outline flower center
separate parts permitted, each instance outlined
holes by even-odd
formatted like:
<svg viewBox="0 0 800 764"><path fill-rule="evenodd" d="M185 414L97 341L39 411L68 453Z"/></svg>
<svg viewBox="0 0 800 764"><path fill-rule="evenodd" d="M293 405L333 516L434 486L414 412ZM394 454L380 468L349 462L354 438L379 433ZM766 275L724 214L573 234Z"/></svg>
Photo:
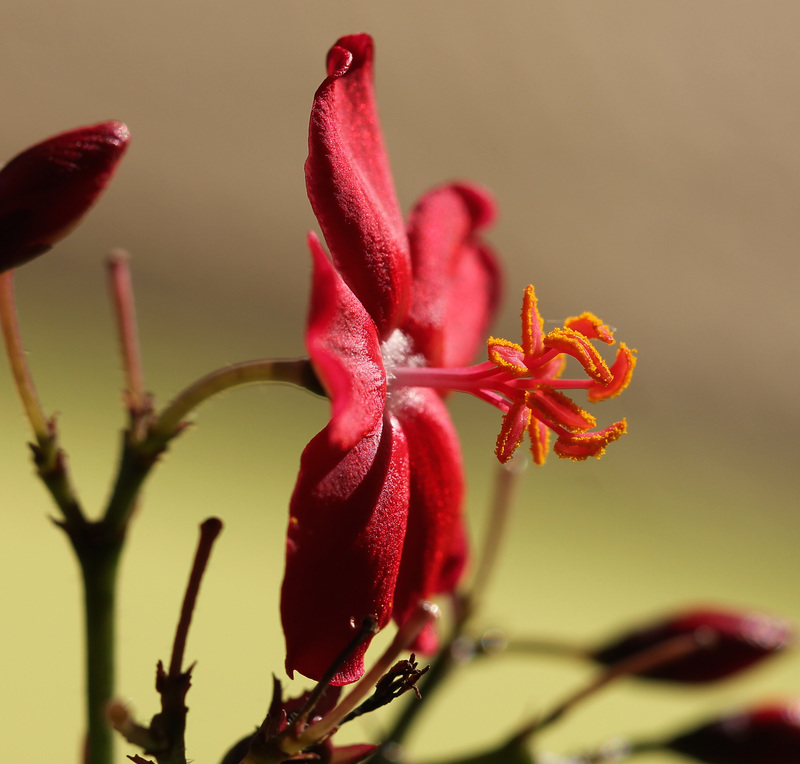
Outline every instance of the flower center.
<svg viewBox="0 0 800 764"><path fill-rule="evenodd" d="M619 395L629 383L636 360L634 352L621 342L614 364L608 367L592 343L595 339L610 345L615 342L612 331L594 315L587 313L566 320L563 326L545 334L533 287L528 286L523 297L521 344L494 338L488 340L488 361L474 366L461 368L432 368L422 365L418 356L410 355L410 342L406 336L396 330L384 344L384 356L390 388L407 387L426 387L470 393L503 411L503 421L495 452L501 463L507 462L528 432L534 463L543 464L548 450L550 430L558 436L554 449L561 458L583 460L590 456L600 457L609 443L619 438L627 430L624 419L600 430L594 430L596 419L560 390L586 389L589 401L595 402ZM561 379L567 354L577 359L586 373L586 379Z"/></svg>

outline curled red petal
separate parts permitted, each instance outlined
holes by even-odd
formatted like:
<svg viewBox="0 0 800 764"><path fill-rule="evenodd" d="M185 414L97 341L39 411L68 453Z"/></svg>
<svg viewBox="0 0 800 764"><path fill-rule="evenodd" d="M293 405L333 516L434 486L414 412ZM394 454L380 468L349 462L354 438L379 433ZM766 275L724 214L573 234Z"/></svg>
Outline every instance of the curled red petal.
<svg viewBox="0 0 800 764"><path fill-rule="evenodd" d="M128 145L130 137L127 127L120 122L110 121L59 134L28 149L15 157L0 170L0 272L22 264L45 252L69 233L97 200L113 174Z"/></svg>
<svg viewBox="0 0 800 764"><path fill-rule="evenodd" d="M494 202L484 189L464 183L455 183L436 188L422 197L409 216L408 231L413 271L412 301L403 328L414 340L415 349L426 357L432 366L460 366L469 363L483 344L488 326L495 313L499 301L501 276L495 255L480 237L480 232L490 225L495 216Z"/></svg>
<svg viewBox="0 0 800 764"><path fill-rule="evenodd" d="M386 376L376 327L360 302L343 281L326 256L317 237L313 233L308 236L313 263L312 291L306 337L306 345L316 372L331 400L332 411L329 438L343 448L351 448L371 431L382 417L386 398Z"/></svg>
<svg viewBox="0 0 800 764"><path fill-rule="evenodd" d="M401 625L420 601L429 599L433 594L442 592L454 572L445 567L450 564L461 522L464 485L462 460L458 438L449 415L440 397L432 389L419 388L393 393L392 410L399 420L408 442L410 466L410 489L408 524L395 596L394 619ZM430 655L436 649L437 641L434 628L427 628L411 649Z"/></svg>
<svg viewBox="0 0 800 764"><path fill-rule="evenodd" d="M373 45L371 37L362 34L341 38L328 54L328 76L316 92L310 118L309 153L305 168L308 195L337 268L375 322L382 340L402 319L407 309L411 284L411 270L407 240L380 128L373 87Z"/></svg>
<svg viewBox="0 0 800 764"><path fill-rule="evenodd" d="M290 504L285 573L281 595L281 614L287 649L286 670L291 677L294 671L319 681L352 640L365 617L374 616L380 629L389 622L407 522L409 473L407 444L397 420L386 418L354 448L344 451L331 442L328 427L311 440L302 456L299 477ZM350 683L362 677L365 642L341 667L331 684L338 685Z"/></svg>

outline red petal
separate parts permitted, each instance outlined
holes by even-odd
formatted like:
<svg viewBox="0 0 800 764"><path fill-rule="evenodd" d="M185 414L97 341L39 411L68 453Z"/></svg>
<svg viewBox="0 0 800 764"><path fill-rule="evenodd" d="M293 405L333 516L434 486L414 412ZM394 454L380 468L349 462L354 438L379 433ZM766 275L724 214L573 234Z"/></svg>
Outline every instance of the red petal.
<svg viewBox="0 0 800 764"><path fill-rule="evenodd" d="M386 377L376 328L365 309L335 270L325 254L316 236L312 233L308 238L313 262L312 292L306 340L307 348L315 369L331 400L332 408L329 438L344 449L351 448L373 429L382 417L386 398Z"/></svg>
<svg viewBox="0 0 800 764"><path fill-rule="evenodd" d="M393 597L399 567L408 511L408 448L399 424L392 418L380 421L374 430L351 450L344 451L331 442L327 427L308 444L302 456L298 481L291 500L287 544L286 568L281 597L281 614L287 648L286 669L291 677L295 671L318 681L354 637L364 617L372 615L383 628L391 617ZM362 676L366 642L341 668L331 684L337 685L353 682Z"/></svg>
<svg viewBox="0 0 800 764"><path fill-rule="evenodd" d="M463 513L455 527L450 549L446 554L438 584L435 594L453 594L463 578L468 566L469 556L469 541L465 519Z"/></svg>
<svg viewBox="0 0 800 764"><path fill-rule="evenodd" d="M403 328L414 340L416 350L424 355L432 366L464 366L472 360L485 340L487 329L497 307L500 290L500 273L494 254L476 234L492 222L495 214L494 203L484 190L465 184L453 184L434 189L420 200L409 217L408 231L413 269L413 289L410 310Z"/></svg>
<svg viewBox="0 0 800 764"><path fill-rule="evenodd" d="M365 307L377 326L382 339L403 319L408 304L411 278L408 244L385 150L374 97L372 76L373 44L368 34L341 38L328 54L328 76L316 93L310 119L309 154L305 167L308 195L336 265L347 283Z"/></svg>
<svg viewBox="0 0 800 764"><path fill-rule="evenodd" d="M408 442L410 465L410 491L408 525L395 598L394 619L401 624L418 602L442 591L454 572L447 569L460 529L463 495L463 469L458 439L448 413L440 397L431 389L419 388L394 393L398 398L392 401L392 411L398 418ZM429 654L436 649L435 633L429 628L411 649Z"/></svg>
<svg viewBox="0 0 800 764"><path fill-rule="evenodd" d="M125 124L112 121L78 129L55 136L28 149L11 160L0 172L0 272L22 264L46 251L70 232L98 198L113 174L129 143L130 135Z"/></svg>

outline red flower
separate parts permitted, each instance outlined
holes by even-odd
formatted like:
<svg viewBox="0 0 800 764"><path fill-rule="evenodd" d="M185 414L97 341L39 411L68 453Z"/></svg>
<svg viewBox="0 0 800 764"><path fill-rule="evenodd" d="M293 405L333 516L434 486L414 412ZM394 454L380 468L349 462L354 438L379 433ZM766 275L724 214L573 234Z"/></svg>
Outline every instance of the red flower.
<svg viewBox="0 0 800 764"><path fill-rule="evenodd" d="M469 361L478 348L498 299L498 272L494 256L476 234L494 218L493 205L484 192L461 183L441 187L424 196L403 225L379 126L372 85L373 44L367 34L341 38L328 54L328 76L316 94L312 110L306 175L309 197L331 252L332 265L313 233L309 238L314 268L306 347L332 402L331 422L306 447L291 504L281 610L287 645L286 668L318 680L348 644L364 616L373 615L382 628L393 614L400 622L417 601L453 584L451 552L460 546L463 473L458 439L440 396L433 390L392 388L390 381L397 367L414 364L459 365ZM344 664L334 680L337 685L354 681L362 675L365 644ZM432 648L432 634L427 634L422 647Z"/></svg>
<svg viewBox="0 0 800 764"><path fill-rule="evenodd" d="M62 133L32 147L13 158L0 172L0 271L5 271L18 266L44 253L72 230L101 194L114 172L127 147L130 137L127 127L123 123L111 121Z"/></svg>
<svg viewBox="0 0 800 764"><path fill-rule="evenodd" d="M315 235L308 237L314 266L306 344L314 367L332 402L331 422L306 447L291 502L281 612L287 647L286 669L318 680L338 659L367 615L383 628L392 616L401 625L420 600L454 589L462 569L467 548L461 514L463 475L459 443L441 397L448 389L470 392L500 408L506 414L497 453L501 461L507 460L527 427L534 439L534 460L544 461L540 422L558 433L558 455L578 459L601 454L605 445L623 434L624 421L597 433L587 433L595 421L554 388L587 388L591 400L615 395L627 384L635 359L624 347L611 370L600 359L589 340L613 341L609 329L587 313L543 338L532 289L527 291L523 346L490 339L490 362L464 368L479 348L499 297L499 274L494 255L478 234L494 220L494 204L483 190L460 182L440 187L423 196L403 225L380 132L372 85L373 44L367 34L341 38L328 54L328 76L317 92L312 109L306 177L309 198L331 253L331 263ZM590 374L588 381L559 381L561 353L575 354ZM343 663L333 683L349 683L362 676L365 643ZM436 636L429 628L413 648L426 654L436 648Z"/></svg>

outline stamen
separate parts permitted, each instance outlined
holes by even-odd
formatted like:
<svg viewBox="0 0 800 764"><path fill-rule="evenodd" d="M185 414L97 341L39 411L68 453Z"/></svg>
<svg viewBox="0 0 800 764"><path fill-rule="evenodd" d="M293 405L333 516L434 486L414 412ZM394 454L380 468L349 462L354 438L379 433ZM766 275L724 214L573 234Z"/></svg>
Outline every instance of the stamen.
<svg viewBox="0 0 800 764"><path fill-rule="evenodd" d="M611 345L614 341L612 330L592 313L586 313L566 319L564 326L543 335L544 322L539 312L533 287L529 285L524 292L522 312L522 344L492 337L487 342L488 362L464 368L431 368L414 362L407 337L396 331L384 345L390 387L420 387L467 392L491 404L503 412L501 429L496 442L495 453L501 463L509 462L527 432L530 438L533 461L537 464L544 464L549 444L549 430L553 431L559 436L554 449L559 457L579 460L602 455L606 446L624 433L626 428L624 420L596 432L587 432L596 425L596 419L560 390L585 389L589 400L595 402L618 395L629 384L636 361L634 352L621 342L614 364L609 368L592 343L596 339ZM567 355L577 358L589 379L561 379Z"/></svg>
<svg viewBox="0 0 800 764"><path fill-rule="evenodd" d="M610 345L615 343L611 328L592 313L584 312L580 316L567 318L563 324L567 328L579 332L589 339L598 339L603 342Z"/></svg>
<svg viewBox="0 0 800 764"><path fill-rule="evenodd" d="M611 372L597 351L585 336L576 331L569 329L554 329L544 339L544 346L572 356L581 363L588 375L605 386L610 383L612 379Z"/></svg>
<svg viewBox="0 0 800 764"><path fill-rule="evenodd" d="M538 389L529 393L526 399L531 409L545 421L553 421L569 431L585 431L596 425L596 418L581 408L569 397L547 386L540 386Z"/></svg>
<svg viewBox="0 0 800 764"><path fill-rule="evenodd" d="M554 447L554 451L561 457L577 461L581 461L591 456L599 458L605 453L605 447L626 432L627 427L626 420L624 419L600 431L585 433L566 433L559 437Z"/></svg>
<svg viewBox="0 0 800 764"><path fill-rule="evenodd" d="M590 401L595 402L617 396L627 387L631 379L636 363L635 349L629 349L625 344L621 342L615 361L610 369L613 380L605 386L593 382L588 389L588 397Z"/></svg>
<svg viewBox="0 0 800 764"><path fill-rule="evenodd" d="M535 356L541 355L543 349L542 344L544 322L537 308L537 301L533 285L529 285L525 290L523 298L522 317L522 342L526 355Z"/></svg>
<svg viewBox="0 0 800 764"><path fill-rule="evenodd" d="M526 358L524 349L519 345L510 341L491 337L488 341L488 354L490 361L498 367L507 371L515 377L523 377L529 375L529 370L525 362Z"/></svg>
<svg viewBox="0 0 800 764"><path fill-rule="evenodd" d="M499 461L503 464L509 461L522 441L527 430L532 416L532 412L525 398L514 402L504 416L502 422L501 430L497 438L495 453Z"/></svg>

